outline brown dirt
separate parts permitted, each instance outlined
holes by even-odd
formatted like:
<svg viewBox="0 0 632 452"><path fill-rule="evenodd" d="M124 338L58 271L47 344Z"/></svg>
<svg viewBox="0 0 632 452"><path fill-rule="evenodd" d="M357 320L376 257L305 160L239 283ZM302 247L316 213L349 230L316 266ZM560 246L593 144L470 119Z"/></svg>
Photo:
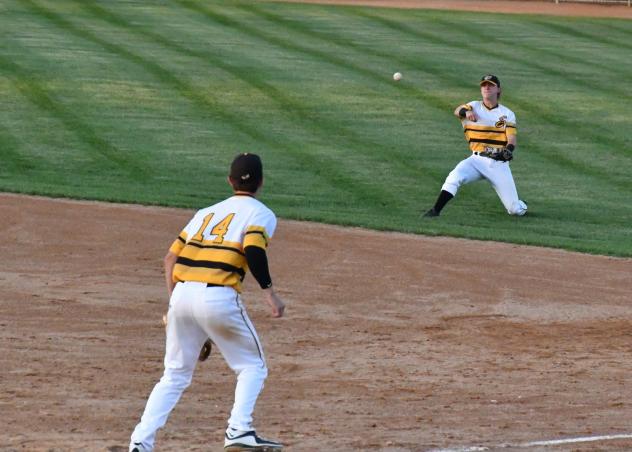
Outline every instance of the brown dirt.
<svg viewBox="0 0 632 452"><path fill-rule="evenodd" d="M484 0L480 1L470 0L272 0L294 3L307 3L345 5L360 5L378 7L415 9L440 9L485 12L494 12L514 14L531 14L572 16L623 18L632 19L632 8L627 6L627 3L601 3L601 4L562 2L557 4L553 1L517 0Z"/></svg>
<svg viewBox="0 0 632 452"><path fill-rule="evenodd" d="M244 298L266 349L271 374L256 410L257 423L263 433L283 439L289 451L403 451L474 445L493 445L578 436L631 433L632 404L630 400L632 312L632 260L586 255L550 249L445 238L434 238L281 220L269 253L277 286L288 303L287 318L271 320L250 276ZM160 321L167 304L160 264L165 251L193 211L61 200L0 194L3 264L0 270L0 373L1 451L123 451L151 388L161 375L164 335ZM220 451L223 430L232 401L233 376L218 355L200 365L191 385L158 438L157 451ZM554 450L610 450L632 446L630 440L587 443Z"/></svg>

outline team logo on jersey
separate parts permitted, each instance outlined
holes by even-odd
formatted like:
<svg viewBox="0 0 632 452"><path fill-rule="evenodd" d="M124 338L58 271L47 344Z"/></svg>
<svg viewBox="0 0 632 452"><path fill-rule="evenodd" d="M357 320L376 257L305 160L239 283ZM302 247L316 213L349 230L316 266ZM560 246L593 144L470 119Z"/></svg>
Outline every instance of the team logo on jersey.
<svg viewBox="0 0 632 452"><path fill-rule="evenodd" d="M499 120L495 123L495 127L499 128L503 128L506 126L506 122L507 116L504 115L499 118Z"/></svg>

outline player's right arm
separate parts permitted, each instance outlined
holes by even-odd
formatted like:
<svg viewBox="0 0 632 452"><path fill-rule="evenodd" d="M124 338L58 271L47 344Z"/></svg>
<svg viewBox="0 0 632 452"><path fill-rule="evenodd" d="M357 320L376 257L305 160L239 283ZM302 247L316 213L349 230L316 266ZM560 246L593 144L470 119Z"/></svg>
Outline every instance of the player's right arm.
<svg viewBox="0 0 632 452"><path fill-rule="evenodd" d="M179 235L174 242L173 242L163 260L165 281L169 297L170 298L176 283L173 276L173 270L176 264L179 255L186 243L188 235L185 228Z"/></svg>
<svg viewBox="0 0 632 452"><path fill-rule="evenodd" d="M473 122L477 122L477 117L473 110L473 106L468 103L457 106L459 107L455 108L454 115L461 120L465 120L466 119Z"/></svg>
<svg viewBox="0 0 632 452"><path fill-rule="evenodd" d="M169 297L170 298L173 290L177 281L174 278L173 271L178 258L188 241L190 237L194 237L196 231L198 231L203 222L204 212L199 210L181 232L171 245L163 260L165 281Z"/></svg>
<svg viewBox="0 0 632 452"><path fill-rule="evenodd" d="M173 278L173 269L177 261L178 255L171 251L168 251L164 258L163 262L164 266L164 271L166 286L168 291L169 299L175 286Z"/></svg>

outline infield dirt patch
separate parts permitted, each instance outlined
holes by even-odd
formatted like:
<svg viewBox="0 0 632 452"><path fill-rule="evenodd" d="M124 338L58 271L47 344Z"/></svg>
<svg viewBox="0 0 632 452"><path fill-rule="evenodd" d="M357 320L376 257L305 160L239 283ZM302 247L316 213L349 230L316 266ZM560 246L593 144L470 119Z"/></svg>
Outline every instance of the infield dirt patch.
<svg viewBox="0 0 632 452"><path fill-rule="evenodd" d="M308 3L338 5L347 5L415 9L433 9L504 13L513 14L534 14L568 16L589 17L632 18L632 8L620 3L574 3L562 2L557 5L554 1L520 0L484 0L480 1L470 0L273 0L292 3Z"/></svg>
<svg viewBox="0 0 632 452"><path fill-rule="evenodd" d="M271 374L256 409L256 422L262 433L282 439L291 451L415 451L474 444L493 445L554 438L631 432L632 407L629 394L632 371L630 339L632 332L632 260L586 255L557 250L495 243L378 232L281 220L269 251L277 288L288 303L287 318L271 319L252 278L247 276L244 299L265 347ZM123 451L154 383L161 377L164 337L161 317L167 306L161 259L193 211L51 199L0 194L3 264L0 273L0 357L1 450L56 451ZM234 376L217 354L199 366L191 385L158 438L157 451L219 451L232 399ZM612 450L632 447L632 441L609 441L554 450Z"/></svg>

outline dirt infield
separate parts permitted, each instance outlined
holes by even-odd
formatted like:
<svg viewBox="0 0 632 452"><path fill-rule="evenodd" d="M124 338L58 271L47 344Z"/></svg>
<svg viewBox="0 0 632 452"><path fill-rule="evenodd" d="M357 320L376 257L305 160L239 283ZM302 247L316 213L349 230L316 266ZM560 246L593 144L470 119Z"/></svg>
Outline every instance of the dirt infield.
<svg viewBox="0 0 632 452"><path fill-rule="evenodd" d="M495 12L513 14L534 14L567 16L604 17L632 19L632 8L620 3L604 3L600 4L563 2L557 4L553 1L519 0L484 0L480 1L470 0L272 0L294 3L307 3L345 5L360 5L378 7L415 9L419 8L426 9L440 9L482 12Z"/></svg>
<svg viewBox="0 0 632 452"><path fill-rule="evenodd" d="M490 447L559 438L632 433L631 375L632 294L632 260L584 255L557 250L445 238L435 238L281 221L270 250L277 285L289 304L285 319L271 319L249 276L244 299L266 349L271 374L256 410L256 421L262 432L287 442L289 451L414 451L482 445ZM161 375L164 335L160 320L167 303L161 268L162 256L192 211L0 195L0 229L4 240L0 292L1 413L0 451L123 451L153 385ZM232 399L233 375L217 355L199 366L193 382L159 437L157 451L218 451ZM603 450L632 449L632 440L614 440L559 446L553 450Z"/></svg>

